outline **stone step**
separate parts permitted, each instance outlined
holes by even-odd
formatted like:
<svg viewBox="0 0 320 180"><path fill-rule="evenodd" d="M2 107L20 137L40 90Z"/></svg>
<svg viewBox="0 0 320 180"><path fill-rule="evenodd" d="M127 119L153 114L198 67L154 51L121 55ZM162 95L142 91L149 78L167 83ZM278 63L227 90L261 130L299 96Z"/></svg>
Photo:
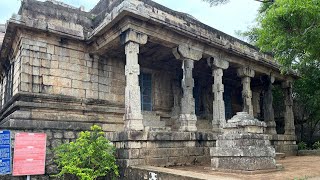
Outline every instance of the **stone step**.
<svg viewBox="0 0 320 180"><path fill-rule="evenodd" d="M276 157L275 158L276 160L285 159L286 156L285 153L276 153Z"/></svg>

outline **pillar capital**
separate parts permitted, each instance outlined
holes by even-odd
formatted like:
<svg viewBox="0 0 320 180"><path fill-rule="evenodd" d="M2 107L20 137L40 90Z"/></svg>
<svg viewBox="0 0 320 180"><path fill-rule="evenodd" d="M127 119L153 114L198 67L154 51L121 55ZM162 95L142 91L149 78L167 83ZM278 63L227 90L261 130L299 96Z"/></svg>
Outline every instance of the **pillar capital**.
<svg viewBox="0 0 320 180"><path fill-rule="evenodd" d="M229 67L229 62L221 58L215 57L209 57L207 60L207 61L209 65L209 67L210 65L212 69L228 69Z"/></svg>
<svg viewBox="0 0 320 180"><path fill-rule="evenodd" d="M249 67L242 67L237 69L237 73L239 77L248 77L253 78L255 75L255 71Z"/></svg>
<svg viewBox="0 0 320 180"><path fill-rule="evenodd" d="M194 49L193 48L186 45L180 45L172 50L175 57L177 59L185 60L186 59L197 61L201 59L202 57L202 52Z"/></svg>
<svg viewBox="0 0 320 180"><path fill-rule="evenodd" d="M136 31L132 29L129 29L127 30L120 35L120 38L121 44L127 44L128 42L132 42L140 44L146 44L148 39L148 36L146 34Z"/></svg>
<svg viewBox="0 0 320 180"><path fill-rule="evenodd" d="M287 81L282 82L281 85L281 86L283 89L292 88L292 81L287 80Z"/></svg>

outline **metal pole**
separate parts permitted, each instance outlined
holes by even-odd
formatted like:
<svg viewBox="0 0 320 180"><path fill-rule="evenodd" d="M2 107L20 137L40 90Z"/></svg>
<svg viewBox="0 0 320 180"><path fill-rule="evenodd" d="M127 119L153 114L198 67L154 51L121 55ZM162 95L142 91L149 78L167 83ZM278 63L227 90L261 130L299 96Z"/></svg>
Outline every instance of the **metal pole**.
<svg viewBox="0 0 320 180"><path fill-rule="evenodd" d="M30 180L30 175L27 175L27 180Z"/></svg>

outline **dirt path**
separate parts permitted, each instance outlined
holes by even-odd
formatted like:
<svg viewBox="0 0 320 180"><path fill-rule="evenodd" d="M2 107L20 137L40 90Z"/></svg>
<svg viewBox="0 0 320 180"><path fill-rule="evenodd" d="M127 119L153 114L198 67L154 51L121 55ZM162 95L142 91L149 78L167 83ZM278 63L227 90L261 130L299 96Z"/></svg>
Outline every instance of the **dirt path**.
<svg viewBox="0 0 320 180"><path fill-rule="evenodd" d="M276 164L282 164L285 170L279 171L260 174L250 175L230 173L225 173L212 171L207 167L201 166L203 167L197 166L181 167L173 168L176 169L183 170L192 172L203 173L210 175L220 176L224 178L235 178L241 180L308 180L320 180L320 156L297 156L293 157L287 157L283 160L278 160Z"/></svg>

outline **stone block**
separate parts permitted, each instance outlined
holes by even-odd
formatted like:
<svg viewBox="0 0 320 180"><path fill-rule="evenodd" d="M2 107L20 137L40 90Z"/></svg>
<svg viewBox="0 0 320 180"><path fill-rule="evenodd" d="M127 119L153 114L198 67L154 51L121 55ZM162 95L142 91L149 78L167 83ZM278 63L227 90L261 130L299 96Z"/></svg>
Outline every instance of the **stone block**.
<svg viewBox="0 0 320 180"><path fill-rule="evenodd" d="M70 139L74 139L75 137L75 135L73 131L65 131L64 134L64 138Z"/></svg>
<svg viewBox="0 0 320 180"><path fill-rule="evenodd" d="M262 170L275 169L276 167L275 159L270 157L254 157L256 158L248 157L221 157L217 158L212 158L211 160L211 164L214 169L227 169L240 170L249 171Z"/></svg>
<svg viewBox="0 0 320 180"><path fill-rule="evenodd" d="M63 133L61 132L54 132L53 135L54 138L61 139L63 138Z"/></svg>
<svg viewBox="0 0 320 180"><path fill-rule="evenodd" d="M148 156L150 157L157 158L161 158L168 157L168 149L166 148L155 148L153 149L148 149L149 153L148 151Z"/></svg>
<svg viewBox="0 0 320 180"><path fill-rule="evenodd" d="M146 161L147 164L149 165L161 167L165 167L168 166L168 162L169 162L168 158L147 158Z"/></svg>
<svg viewBox="0 0 320 180"><path fill-rule="evenodd" d="M142 148L141 142L137 141L127 141L129 142L124 142L124 147L128 149L138 149Z"/></svg>
<svg viewBox="0 0 320 180"><path fill-rule="evenodd" d="M261 147L253 146L247 146L243 147L239 146L241 147L227 148L222 148L218 147L210 148L210 155L213 157L237 157L237 156L244 157L275 157L275 152L274 148L270 146L268 147L262 146L262 149Z"/></svg>

